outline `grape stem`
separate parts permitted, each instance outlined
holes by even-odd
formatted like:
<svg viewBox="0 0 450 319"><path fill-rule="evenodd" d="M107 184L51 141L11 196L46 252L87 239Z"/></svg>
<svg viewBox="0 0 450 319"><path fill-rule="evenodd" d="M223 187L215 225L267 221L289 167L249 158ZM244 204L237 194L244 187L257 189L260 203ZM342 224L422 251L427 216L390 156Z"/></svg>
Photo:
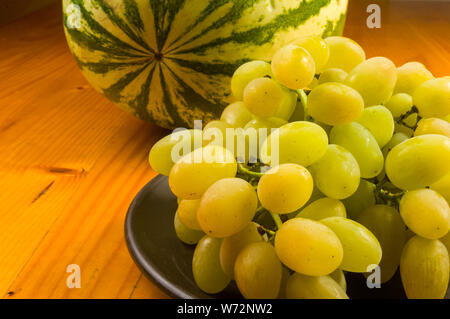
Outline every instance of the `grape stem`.
<svg viewBox="0 0 450 319"><path fill-rule="evenodd" d="M281 227L283 222L282 221L279 215L271 212L269 212L271 216L274 221L277 228L278 230Z"/></svg>
<svg viewBox="0 0 450 319"><path fill-rule="evenodd" d="M238 163L238 170L240 174L249 176L250 177L258 179L265 175L263 174L265 173L256 172L249 170L244 164L240 163Z"/></svg>
<svg viewBox="0 0 450 319"><path fill-rule="evenodd" d="M301 103L303 107L304 113L304 120L307 121L311 121L311 117L309 115L307 107L307 97L306 92L302 89L300 89L296 91L298 93Z"/></svg>
<svg viewBox="0 0 450 319"><path fill-rule="evenodd" d="M260 225L258 225L258 229L270 235L270 236L274 236L276 233L277 232L268 229Z"/></svg>
<svg viewBox="0 0 450 319"><path fill-rule="evenodd" d="M410 110L402 115L398 118L397 123L402 125L406 127L415 131L417 127L419 120L420 122L421 117L418 115L417 118L415 125L411 126L404 122L410 115L414 114L418 114L418 109L416 108L418 107L414 106Z"/></svg>

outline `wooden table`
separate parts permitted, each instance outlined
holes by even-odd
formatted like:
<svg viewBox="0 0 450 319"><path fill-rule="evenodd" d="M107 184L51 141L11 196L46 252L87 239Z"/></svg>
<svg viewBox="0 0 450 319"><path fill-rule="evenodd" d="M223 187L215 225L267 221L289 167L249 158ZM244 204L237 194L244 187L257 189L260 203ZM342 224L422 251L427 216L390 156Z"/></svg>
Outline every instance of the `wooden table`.
<svg viewBox="0 0 450 319"><path fill-rule="evenodd" d="M9 298L165 298L165 294L143 277L130 258L124 241L123 228L125 214L134 194L156 174L148 165L147 154L153 143L168 132L153 125L142 122L118 109L90 87L79 71L67 48L61 24L59 3L0 28L0 297ZM369 57L379 55L388 56L398 65L413 60L424 62L437 77L450 74L449 47L450 3L394 2L382 12L382 29L368 29L364 23L368 15L361 1L352 1L345 34L359 42L365 49ZM66 266L77 263L81 268L81 289L68 289L66 283L67 276Z"/></svg>

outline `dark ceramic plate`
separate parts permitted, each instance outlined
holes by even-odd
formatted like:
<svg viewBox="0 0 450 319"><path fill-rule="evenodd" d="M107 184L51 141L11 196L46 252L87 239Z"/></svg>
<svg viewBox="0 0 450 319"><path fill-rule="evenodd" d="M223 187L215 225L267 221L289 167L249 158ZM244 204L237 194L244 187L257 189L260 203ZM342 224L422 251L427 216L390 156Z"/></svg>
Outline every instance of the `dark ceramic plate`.
<svg viewBox="0 0 450 319"><path fill-rule="evenodd" d="M194 247L182 243L176 236L173 225L174 216L177 206L177 200L170 190L167 177L157 176L152 180L137 194L128 211L125 226L125 233L127 245L132 257L145 276L156 284L169 295L173 297L186 299L195 298L242 298L234 284L230 284L228 288L220 294L214 295L205 294L196 286L192 274L191 264ZM363 298L405 298L400 278L398 273L387 283L382 285L380 289L367 289L365 278L360 274L353 274L346 274L348 289L348 296L358 299Z"/></svg>

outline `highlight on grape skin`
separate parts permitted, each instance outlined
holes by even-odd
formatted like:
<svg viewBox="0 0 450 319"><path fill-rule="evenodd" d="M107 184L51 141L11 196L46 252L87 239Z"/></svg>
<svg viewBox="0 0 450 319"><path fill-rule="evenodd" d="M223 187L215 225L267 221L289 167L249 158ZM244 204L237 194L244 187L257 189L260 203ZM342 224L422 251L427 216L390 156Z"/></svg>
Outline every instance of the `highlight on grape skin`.
<svg viewBox="0 0 450 319"><path fill-rule="evenodd" d="M405 295L409 298L444 298L449 283L450 209L450 77L435 78L425 65L414 61L397 66L386 57L367 57L362 47L351 39L335 36L324 39L307 36L291 42L274 54L272 61L249 61L236 68L230 83L234 101L225 108L220 118L188 130L177 130L154 145L149 156L150 164L155 171L168 177L171 190L180 200L173 224L176 234L183 243L196 246L192 266L194 282L206 293L214 294L224 290L233 279L243 298L342 299L348 299L346 277L348 273L363 273L361 281L372 279L384 286L399 272Z"/></svg>

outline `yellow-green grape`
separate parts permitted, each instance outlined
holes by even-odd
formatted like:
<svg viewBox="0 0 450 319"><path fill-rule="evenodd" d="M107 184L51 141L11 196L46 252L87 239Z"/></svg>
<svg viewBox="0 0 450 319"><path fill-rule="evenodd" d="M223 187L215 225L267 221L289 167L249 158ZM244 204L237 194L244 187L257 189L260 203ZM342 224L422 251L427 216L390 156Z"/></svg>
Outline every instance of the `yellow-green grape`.
<svg viewBox="0 0 450 319"><path fill-rule="evenodd" d="M424 82L429 80L433 78L432 73L426 69L424 65L418 62L409 62L397 68L397 82L395 88L394 93L404 93L412 95L418 86L419 86Z"/></svg>
<svg viewBox="0 0 450 319"><path fill-rule="evenodd" d="M256 193L252 186L244 180L239 178L226 178L218 181L211 185L202 196L197 211L197 219L203 231L208 235L220 238L231 236L243 230L251 221L255 214L257 206L257 198Z"/></svg>
<svg viewBox="0 0 450 319"><path fill-rule="evenodd" d="M283 90L283 99L281 104L274 116L275 117L288 121L294 113L298 98L298 94L286 88L282 88Z"/></svg>
<svg viewBox="0 0 450 319"><path fill-rule="evenodd" d="M443 119L450 123L450 114L449 114L445 116L444 115Z"/></svg>
<svg viewBox="0 0 450 319"><path fill-rule="evenodd" d="M311 90L317 86L318 84L319 86L319 82L318 80L315 76L312 81L308 86L307 88Z"/></svg>
<svg viewBox="0 0 450 319"><path fill-rule="evenodd" d="M347 284L344 272L340 269L339 268L337 269L328 276L330 277L334 280L340 285L344 292L346 292L347 288Z"/></svg>
<svg viewBox="0 0 450 319"><path fill-rule="evenodd" d="M250 157L258 158L260 150L262 144L271 133L271 132L280 127L288 123L283 119L275 117L271 117L269 118L256 118L250 121L245 125L244 130L245 140L246 144L246 148L252 153Z"/></svg>
<svg viewBox="0 0 450 319"><path fill-rule="evenodd" d="M179 203L177 211L180 221L187 227L194 230L201 230L201 228L197 220L197 209L199 204L199 200L181 200L181 202Z"/></svg>
<svg viewBox="0 0 450 319"><path fill-rule="evenodd" d="M253 115L250 112L246 107L243 102L239 101L231 104L227 106L224 110L221 115L220 120L225 122L229 124L234 127L244 127L249 121L253 119Z"/></svg>
<svg viewBox="0 0 450 319"><path fill-rule="evenodd" d="M168 176L175 162L183 156L191 152L195 149L202 146L202 131L195 129L191 130L183 130L175 132L161 139L154 144L149 154L149 163L154 170L160 174ZM174 154L171 154L173 150Z"/></svg>
<svg viewBox="0 0 450 319"><path fill-rule="evenodd" d="M385 104L386 108L388 108L392 114L394 118L397 118L411 110L411 109L413 105L413 101L412 97L408 94L404 93L397 93L392 96Z"/></svg>
<svg viewBox="0 0 450 319"><path fill-rule="evenodd" d="M318 125L314 123L303 121L298 121L284 125L270 135L263 144L260 156L263 163L269 164L273 164L277 162L281 164L286 163L293 163L301 165L305 167L309 166L319 160L326 153L328 142L328 137L325 131Z"/></svg>
<svg viewBox="0 0 450 319"><path fill-rule="evenodd" d="M282 274L282 266L276 254L273 246L266 242L250 243L244 248L240 252L236 259L234 267L235 279L238 288L242 295L247 299L273 299L278 296L281 284Z"/></svg>
<svg viewBox="0 0 450 319"><path fill-rule="evenodd" d="M192 263L193 277L198 287L205 292L211 294L219 293L227 287L230 281L230 279L223 271L220 265L219 258L219 253L222 240L220 239L204 236L198 243L194 252Z"/></svg>
<svg viewBox="0 0 450 319"><path fill-rule="evenodd" d="M425 119L421 119L418 123L417 127L414 133L414 136L416 136L428 134L439 134L447 137L450 138L450 123L444 120L437 118L429 118Z"/></svg>
<svg viewBox="0 0 450 319"><path fill-rule="evenodd" d="M400 202L400 213L406 225L415 233L422 237L430 239L438 239L444 236L448 233L450 224L450 209L448 203L440 194L433 190L429 189L421 189L407 192L402 198Z"/></svg>
<svg viewBox="0 0 450 319"><path fill-rule="evenodd" d="M375 197L375 192L376 186L372 183L366 180L362 179L357 190L354 194L347 198L342 200L346 208L347 213L348 217L355 220L365 209L375 204L376 200Z"/></svg>
<svg viewBox="0 0 450 319"><path fill-rule="evenodd" d="M203 146L210 145L217 145L222 147L227 148L227 129L233 129L233 126L232 126L226 122L219 120L215 120L210 122L204 127L203 132ZM232 153L234 150L234 148L229 149Z"/></svg>
<svg viewBox="0 0 450 319"><path fill-rule="evenodd" d="M354 68L349 74L345 82L349 86L357 90L361 95L364 100L366 106L371 106L383 104L391 98L397 78L396 68L393 62L386 58L382 57L374 57L363 62Z"/></svg>
<svg viewBox="0 0 450 319"><path fill-rule="evenodd" d="M320 37L315 37L311 36L309 37L303 37L295 40L291 43L301 47L308 51L312 57L315 63L315 67L316 69L315 73L321 73L329 58L329 49L327 43Z"/></svg>
<svg viewBox="0 0 450 319"><path fill-rule="evenodd" d="M394 131L394 121L393 117L391 113L386 107L379 105L365 108L357 122L367 128L376 140L380 148L384 147L391 139L393 135Z"/></svg>
<svg viewBox="0 0 450 319"><path fill-rule="evenodd" d="M386 173L392 183L399 188L405 190L412 190L426 187L435 183L450 172L450 139L441 135L428 134L430 135L423 135L411 138L394 147L388 154L386 160Z"/></svg>
<svg viewBox="0 0 450 319"><path fill-rule="evenodd" d="M223 147L215 145L212 145L197 149L181 158L173 167L170 172L169 179L169 185L173 193L178 197L184 199L199 199L206 190L210 186L215 182L221 179L235 176L237 172L237 163L232 153Z"/></svg>
<svg viewBox="0 0 450 319"><path fill-rule="evenodd" d="M259 180L257 194L262 206L271 212L279 214L285 214L293 212L301 208L309 199L313 190L313 180L309 171L302 166L295 164L283 164L272 168Z"/></svg>
<svg viewBox="0 0 450 319"><path fill-rule="evenodd" d="M401 133L405 134L408 138L412 137L414 132L413 129L409 128L402 124L400 124L396 122L394 132L397 133Z"/></svg>
<svg viewBox="0 0 450 319"><path fill-rule="evenodd" d="M290 276L290 271L284 266L282 266L282 276L281 280L279 293L277 297L277 299L286 299L286 297L287 283Z"/></svg>
<svg viewBox="0 0 450 319"><path fill-rule="evenodd" d="M341 69L335 68L330 68L321 73L319 77L318 84L321 84L331 82L344 83L348 75L346 72Z"/></svg>
<svg viewBox="0 0 450 319"><path fill-rule="evenodd" d="M343 199L352 195L358 188L360 181L360 168L354 156L344 148L338 145L332 144L328 145L326 154L318 161L311 166L310 169L314 179L316 187L324 194L329 197L337 199Z"/></svg>
<svg viewBox="0 0 450 319"><path fill-rule="evenodd" d="M261 117L269 117L274 116L279 110L285 98L284 92L281 86L273 80L269 78L257 78L249 83L245 89L244 92L243 102L250 112L255 115Z"/></svg>
<svg viewBox="0 0 450 319"><path fill-rule="evenodd" d="M430 185L430 188L436 191L446 199L449 204L450 202L450 173L446 174L446 175L436 182Z"/></svg>
<svg viewBox="0 0 450 319"><path fill-rule="evenodd" d="M382 151L384 156L388 156L387 155L392 149L392 148L401 143L407 140L408 140L409 137L405 134L400 132L401 133L395 133L392 137L390 141L385 145Z"/></svg>
<svg viewBox="0 0 450 319"><path fill-rule="evenodd" d="M447 249L450 255L450 231L447 235L439 239L445 246Z"/></svg>
<svg viewBox="0 0 450 319"><path fill-rule="evenodd" d="M322 84L314 88L309 94L307 102L307 107L310 114L314 119L329 125L340 125L352 122L358 119L362 114L364 107L364 102L360 94L355 90L341 83L331 82Z"/></svg>
<svg viewBox="0 0 450 319"><path fill-rule="evenodd" d="M348 150L355 158L359 165L361 176L363 178L372 178L378 175L382 171L384 164L384 157L376 140L372 134L364 127L358 123L355 122L343 125L336 126L331 130L330 137L330 142L341 146Z"/></svg>
<svg viewBox="0 0 450 319"><path fill-rule="evenodd" d="M427 81L421 84L415 91L413 95L413 99L414 105L418 108L420 116L424 118L436 117L441 118L450 114L450 78L435 78Z"/></svg>
<svg viewBox="0 0 450 319"><path fill-rule="evenodd" d="M358 65L364 61L366 57L364 50L354 41L348 38L344 37L334 36L336 37L329 37L325 39L330 51L330 56L328 61L324 69L336 68L341 69L348 73L354 69Z"/></svg>
<svg viewBox="0 0 450 319"><path fill-rule="evenodd" d="M449 266L449 254L444 244L438 240L433 240L422 238L418 236L414 236L408 241L403 250L400 263L400 272L403 285L406 294L409 299L440 299L444 298L448 287L450 267Z"/></svg>
<svg viewBox="0 0 450 319"><path fill-rule="evenodd" d="M258 242L262 241L262 238L257 229L258 225L252 221L241 231L229 237L224 238L220 250L220 263L223 270L230 278L234 278L234 267L235 261L240 251L247 245L251 243Z"/></svg>
<svg viewBox="0 0 450 319"><path fill-rule="evenodd" d="M375 205L368 208L358 217L357 221L371 231L377 237L382 249L382 258L380 264L381 283L385 283L392 278L399 266L401 253L405 242L406 236L405 225L402 220L398 211L391 207L386 205Z"/></svg>
<svg viewBox="0 0 450 319"><path fill-rule="evenodd" d="M330 217L320 221L327 226L336 234L343 246L343 260L339 267L339 268L346 271L363 273L371 270L372 266L380 263L382 256L382 250L380 244L375 236L364 226L352 220L341 217Z"/></svg>
<svg viewBox="0 0 450 319"><path fill-rule="evenodd" d="M316 69L313 57L303 48L299 46L291 44L281 48L273 55L271 66L274 77L278 82L291 89L297 90L298 89L302 89L308 86L312 81L315 75Z"/></svg>
<svg viewBox="0 0 450 319"><path fill-rule="evenodd" d="M287 284L287 290L286 295L288 299L349 299L344 289L333 279L329 276L318 276L314 277L295 273L289 277Z"/></svg>
<svg viewBox="0 0 450 319"><path fill-rule="evenodd" d="M321 276L329 274L338 268L342 261L343 255L343 248L339 239L333 231L322 223L308 219L302 218L294 218L284 222L277 232L275 239L275 250L282 263L291 269L299 273L314 276Z"/></svg>
<svg viewBox="0 0 450 319"><path fill-rule="evenodd" d="M201 231L191 229L187 227L181 222L179 218L178 213L176 213L174 219L174 226L175 232L178 238L183 242L189 245L193 245L199 242L199 241L205 234Z"/></svg>
<svg viewBox="0 0 450 319"><path fill-rule="evenodd" d="M271 69L271 65L269 63L262 61L250 61L240 66L234 73L231 80L231 90L234 96L239 100L243 100L244 91L247 85L253 80L257 78L267 77L272 75Z"/></svg>
<svg viewBox="0 0 450 319"><path fill-rule="evenodd" d="M267 132L268 136L270 133L270 129L275 129L280 127L288 123L287 121L281 118L275 117L270 117L268 118L257 118L253 119L247 123L244 127L244 130L251 128L255 129L257 131L262 128L264 129L264 128L268 130Z"/></svg>
<svg viewBox="0 0 450 319"><path fill-rule="evenodd" d="M342 202L336 199L326 197L317 200L313 202L304 208L298 213L297 217L308 218L308 219L319 220L329 217L339 216L340 217L346 217L346 212L345 207Z"/></svg>

